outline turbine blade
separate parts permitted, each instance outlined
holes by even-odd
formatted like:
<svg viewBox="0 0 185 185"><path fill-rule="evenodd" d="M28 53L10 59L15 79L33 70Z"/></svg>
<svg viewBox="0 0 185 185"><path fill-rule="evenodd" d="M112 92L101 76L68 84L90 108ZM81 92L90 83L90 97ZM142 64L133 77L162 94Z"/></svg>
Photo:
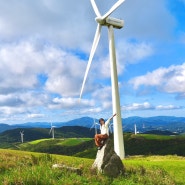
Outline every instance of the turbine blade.
<svg viewBox="0 0 185 185"><path fill-rule="evenodd" d="M92 120L94 120L94 124L96 124L95 119Z"/></svg>
<svg viewBox="0 0 185 185"><path fill-rule="evenodd" d="M94 55L98 44L99 42L101 30L101 26L102 25L98 24L95 35L93 43L90 54L87 66L85 73L85 74L82 85L80 95L80 99L81 99L85 84L87 77L92 61Z"/></svg>
<svg viewBox="0 0 185 185"><path fill-rule="evenodd" d="M96 124L93 124L90 129L91 130L95 125Z"/></svg>
<svg viewBox="0 0 185 185"><path fill-rule="evenodd" d="M95 13L97 16L97 17L101 17L101 15L94 0L91 0L91 3Z"/></svg>
<svg viewBox="0 0 185 185"><path fill-rule="evenodd" d="M102 16L102 20L103 19L107 18L110 14L120 6L125 0L118 0L109 10L107 13Z"/></svg>

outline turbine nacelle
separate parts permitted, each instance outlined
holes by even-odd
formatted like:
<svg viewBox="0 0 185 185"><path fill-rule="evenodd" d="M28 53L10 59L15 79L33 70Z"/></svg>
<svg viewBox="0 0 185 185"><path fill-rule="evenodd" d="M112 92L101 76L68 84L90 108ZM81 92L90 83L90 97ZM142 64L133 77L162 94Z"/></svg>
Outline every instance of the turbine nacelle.
<svg viewBox="0 0 185 185"><path fill-rule="evenodd" d="M95 19L97 23L99 23L101 25L105 25L106 22L105 19L100 18L102 17L96 17Z"/></svg>
<svg viewBox="0 0 185 185"><path fill-rule="evenodd" d="M111 25L115 28L120 29L124 26L124 21L120 19L118 19L111 17L107 17L106 20L106 22L108 26Z"/></svg>
<svg viewBox="0 0 185 185"><path fill-rule="evenodd" d="M111 17L106 17L108 18L104 19L101 17L96 17L95 19L97 23L98 23L103 26L108 26L112 25L114 28L121 29L124 25L124 21L123 20Z"/></svg>

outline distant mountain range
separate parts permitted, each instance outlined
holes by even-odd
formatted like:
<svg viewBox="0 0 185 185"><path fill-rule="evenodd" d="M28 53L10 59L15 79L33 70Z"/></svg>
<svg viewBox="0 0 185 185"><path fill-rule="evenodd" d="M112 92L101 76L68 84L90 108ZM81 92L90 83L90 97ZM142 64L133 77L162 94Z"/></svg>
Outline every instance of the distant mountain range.
<svg viewBox="0 0 185 185"><path fill-rule="evenodd" d="M122 119L123 129L125 131L130 132L134 132L134 124L136 124L138 133L139 132L146 132L151 130L170 131L170 132L183 133L185 132L185 117L162 116L161 116L158 116L154 117L150 117L146 118L140 117L130 117ZM19 128L23 128L21 129L28 128L50 128L50 123L48 122L27 122L29 123L18 124L12 125L0 123L0 133L5 132L3 131ZM89 117L81 117L83 118L75 119L70 121L64 122L54 122L53 125L54 125L59 128L59 127L68 126L81 126L89 128L93 125L94 119ZM99 120L95 120L97 123L98 121Z"/></svg>

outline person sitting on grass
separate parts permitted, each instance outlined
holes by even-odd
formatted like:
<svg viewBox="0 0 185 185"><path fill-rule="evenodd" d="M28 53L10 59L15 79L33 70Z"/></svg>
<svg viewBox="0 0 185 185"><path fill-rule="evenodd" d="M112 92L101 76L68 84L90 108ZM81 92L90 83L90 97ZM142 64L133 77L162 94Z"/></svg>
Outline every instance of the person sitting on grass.
<svg viewBox="0 0 185 185"><path fill-rule="evenodd" d="M95 143L98 148L98 150L100 150L104 144L105 140L109 137L109 126L110 122L116 114L115 114L112 116L105 122L106 121L102 118L99 119L100 127L101 134L96 134L95 137Z"/></svg>

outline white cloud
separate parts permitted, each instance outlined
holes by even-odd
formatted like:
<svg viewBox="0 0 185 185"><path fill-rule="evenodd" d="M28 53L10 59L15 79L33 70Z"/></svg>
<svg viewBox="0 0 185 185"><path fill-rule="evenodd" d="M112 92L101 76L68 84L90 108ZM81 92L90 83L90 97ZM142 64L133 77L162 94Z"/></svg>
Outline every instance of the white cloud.
<svg viewBox="0 0 185 185"><path fill-rule="evenodd" d="M7 40L11 39L24 38L29 36L43 38L51 41L57 43L62 43L62 45L71 48L76 48L80 46L79 43L82 43L80 48L84 48L86 51L86 42L81 42L82 38L88 40L89 34L92 30L87 31L89 26L89 18L93 11L90 6L90 1L83 0L79 3L72 0L62 1L53 1L51 2L44 0L39 1L35 0L29 2L23 1L20 3L16 1L11 1L11 5L4 1L0 1L0 15L1 19L0 23L0 33L3 38ZM79 30L79 24L81 28L79 32Z"/></svg>
<svg viewBox="0 0 185 185"><path fill-rule="evenodd" d="M141 86L151 86L156 87L159 91L163 91L169 93L184 93L185 91L185 63L181 64L183 65L173 65L167 68L160 68L155 70L151 72L149 72L145 75L134 78L130 80L130 83L133 84L134 88L137 89Z"/></svg>
<svg viewBox="0 0 185 185"><path fill-rule="evenodd" d="M77 1L71 0L55 1L39 0L41 1L33 0L28 2L26 1L18 2L14 0L10 4L6 1L0 1L0 34L4 41L5 40L30 37L42 38L69 48L79 48L85 51L89 51L94 35L96 24L94 20L95 14L91 6L90 1L85 0ZM113 16L125 19L125 25L123 29L117 33L119 37L144 38L149 37L162 38L167 36L173 26L175 21L166 7L166 2L163 0L159 3L158 1L136 0L130 0L124 2L113 14ZM100 12L105 12L117 1L111 0L109 2L97 1ZM107 34L105 37L107 43ZM104 40L102 44L104 46Z"/></svg>
<svg viewBox="0 0 185 185"><path fill-rule="evenodd" d="M9 95L0 95L0 107L6 106L13 107L21 105L23 102L19 97L18 99L18 96L11 94L7 94Z"/></svg>
<svg viewBox="0 0 185 185"><path fill-rule="evenodd" d="M46 115L42 114L28 114L27 117L30 118L42 118Z"/></svg>
<svg viewBox="0 0 185 185"><path fill-rule="evenodd" d="M116 51L117 56L116 57L117 67L117 71L118 75L121 75L122 74L124 70L126 65L130 64L134 64L140 62L144 59L154 54L154 50L151 44L150 44L143 42L134 43L126 41L121 41L123 42L119 42L118 46L116 46ZM93 59L92 66L89 73L92 78L92 75L95 79L95 77L99 79L103 78L110 78L111 76L111 72L110 63L109 52L107 56L98 58L96 62L96 59Z"/></svg>
<svg viewBox="0 0 185 185"><path fill-rule="evenodd" d="M98 100L103 100L101 101L106 100L110 100L112 97L111 86L102 86L104 87L100 87L100 88L95 90L92 95L92 97Z"/></svg>
<svg viewBox="0 0 185 185"><path fill-rule="evenodd" d="M159 110L169 110L178 109L182 109L182 107L181 106L169 105L160 105L156 106L156 109Z"/></svg>
<svg viewBox="0 0 185 185"><path fill-rule="evenodd" d="M93 100L81 99L81 100L78 98L61 98L55 97L57 98L54 98L52 103L54 103L50 105L50 108L57 108L55 107L60 108L58 107L63 108L74 108L74 109L78 107L80 108L81 107L89 107L87 108L94 106L94 102Z"/></svg>
<svg viewBox="0 0 185 185"><path fill-rule="evenodd" d="M94 107L96 108L84 109L79 112L79 114L86 114L89 113L87 114L91 113L96 114L101 112L104 111L101 107Z"/></svg>
<svg viewBox="0 0 185 185"><path fill-rule="evenodd" d="M1 72L0 79L1 83L0 86L1 88L0 93L6 93L17 90L37 88L41 85L38 78L38 74L45 74L47 78L46 83L46 89L55 93L59 93L62 95L75 95L79 94L80 86L82 79L83 73L85 69L85 63L77 57L58 48L54 48L53 46L41 46L44 48L37 48L37 44L30 42L21 42L19 43L8 44L0 47L0 59L1 57L0 68Z"/></svg>
<svg viewBox="0 0 185 185"><path fill-rule="evenodd" d="M155 106L148 102L145 102L141 103L135 103L128 105L126 105L122 106L122 110L125 111L136 111L151 110L172 110L179 109L183 109L183 107L181 106L171 105L173 104L167 105L157 105Z"/></svg>
<svg viewBox="0 0 185 185"><path fill-rule="evenodd" d="M125 111L129 111L144 110L149 110L154 109L154 106L152 105L148 102L143 102L145 103L134 103L130 105L122 106L122 110Z"/></svg>
<svg viewBox="0 0 185 185"><path fill-rule="evenodd" d="M144 42L137 42L137 43L126 41L119 41L118 45L116 47L116 51L117 56L116 57L117 67L117 71L118 75L121 75L125 69L126 65L138 63L142 61L144 59L154 54L154 50L152 45ZM110 60L109 56L105 56L104 58L100 58L94 65L93 71L94 69L96 76L96 78L110 78L111 76Z"/></svg>
<svg viewBox="0 0 185 185"><path fill-rule="evenodd" d="M8 115L9 116L10 115L19 114L23 114L27 112L27 109L24 107L15 107L5 106L1 106L0 109L0 114L2 117L6 117Z"/></svg>
<svg viewBox="0 0 185 185"><path fill-rule="evenodd" d="M128 41L126 42L119 42L118 47L118 57L119 65L128 64L132 64L137 63L150 56L155 53L152 45L148 43L142 42L136 42L138 43L132 42L128 42Z"/></svg>

